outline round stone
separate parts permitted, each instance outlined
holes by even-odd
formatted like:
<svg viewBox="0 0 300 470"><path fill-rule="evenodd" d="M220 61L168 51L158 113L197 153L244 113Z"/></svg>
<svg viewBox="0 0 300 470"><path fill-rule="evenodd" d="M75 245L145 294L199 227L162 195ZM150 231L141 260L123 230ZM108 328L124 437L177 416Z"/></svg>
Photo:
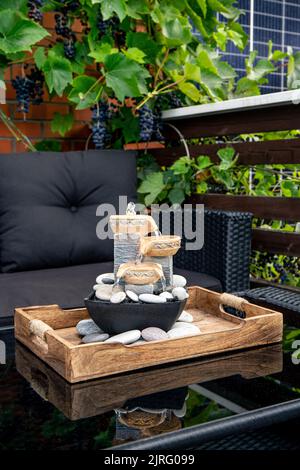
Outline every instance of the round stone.
<svg viewBox="0 0 300 470"><path fill-rule="evenodd" d="M134 302L138 302L139 301L139 297L138 296L135 292L128 290L126 290L126 294L128 298Z"/></svg>
<svg viewBox="0 0 300 470"><path fill-rule="evenodd" d="M189 295L184 287L174 287L172 291L172 295L176 298L181 301L186 299L190 296Z"/></svg>
<svg viewBox="0 0 300 470"><path fill-rule="evenodd" d="M194 328L195 326L194 324L189 322L177 321L172 327L172 329L176 328L180 328L184 327L189 328Z"/></svg>
<svg viewBox="0 0 300 470"><path fill-rule="evenodd" d="M193 316L189 313L187 311L183 310L177 321L179 322L183 322L192 323L193 321Z"/></svg>
<svg viewBox="0 0 300 470"><path fill-rule="evenodd" d="M116 292L115 294L114 292L110 299L110 302L114 304L118 304L124 301L126 297L126 296L125 292Z"/></svg>
<svg viewBox="0 0 300 470"><path fill-rule="evenodd" d="M103 301L109 301L112 295L112 285L106 285L102 284L96 289L95 294L96 298Z"/></svg>
<svg viewBox="0 0 300 470"><path fill-rule="evenodd" d="M185 326L176 328L172 328L172 329L168 331L168 337L171 339L180 338L189 336L193 336L199 334L200 332L199 328L193 325L190 325L194 327L190 328L188 328Z"/></svg>
<svg viewBox="0 0 300 470"><path fill-rule="evenodd" d="M154 341L168 339L168 334L163 330L159 328L155 327L149 327L142 330L142 338L146 341Z"/></svg>
<svg viewBox="0 0 300 470"><path fill-rule="evenodd" d="M159 296L161 295L147 294L142 294L140 295L139 296L139 300L146 303L166 303L166 298Z"/></svg>
<svg viewBox="0 0 300 470"><path fill-rule="evenodd" d="M114 283L115 279L114 273L104 273L97 276L96 281L97 284L101 284L103 283L103 279L109 279L113 281Z"/></svg>
<svg viewBox="0 0 300 470"><path fill-rule="evenodd" d="M171 299L173 299L173 295L169 292L166 291L161 293L160 292L159 296L166 299L166 300Z"/></svg>
<svg viewBox="0 0 300 470"><path fill-rule="evenodd" d="M103 285L101 284L96 284L93 286L93 290L95 291Z"/></svg>
<svg viewBox="0 0 300 470"><path fill-rule="evenodd" d="M105 333L100 334L95 333L93 334L89 334L83 337L82 339L82 343L89 344L87 343L99 342L103 342L109 338L109 335Z"/></svg>
<svg viewBox="0 0 300 470"><path fill-rule="evenodd" d="M109 344L115 343L119 343L124 344L124 345L133 343L139 340L141 336L141 332L138 330L132 330L119 334L111 337L104 342L107 343L111 343Z"/></svg>
<svg viewBox="0 0 300 470"><path fill-rule="evenodd" d="M76 325L76 329L78 333L80 336L84 336L92 334L96 334L103 333L102 331L95 323L92 319L85 319L85 320L78 321L80 322Z"/></svg>
<svg viewBox="0 0 300 470"><path fill-rule="evenodd" d="M187 283L187 282L186 278L180 275L173 274L173 287L185 287Z"/></svg>

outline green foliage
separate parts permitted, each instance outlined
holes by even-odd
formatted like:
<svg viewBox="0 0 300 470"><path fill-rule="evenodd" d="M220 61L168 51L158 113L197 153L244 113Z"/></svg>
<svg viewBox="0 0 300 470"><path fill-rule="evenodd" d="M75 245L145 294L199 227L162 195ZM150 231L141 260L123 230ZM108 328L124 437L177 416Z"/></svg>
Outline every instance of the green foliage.
<svg viewBox="0 0 300 470"><path fill-rule="evenodd" d="M61 144L59 141L53 140L44 140L37 142L35 145L35 150L38 151L44 152L45 151L52 151L59 152L63 149L61 149Z"/></svg>
<svg viewBox="0 0 300 470"><path fill-rule="evenodd" d="M68 114L64 115L61 114L56 112L51 123L51 129L53 133L57 132L63 137L67 132L71 130L73 125L74 119L72 114Z"/></svg>
<svg viewBox="0 0 300 470"><path fill-rule="evenodd" d="M238 158L233 148L228 145L217 152L220 161L216 164L209 156L201 155L196 158L181 157L168 168L160 168L149 155L140 159L138 163L139 168L138 175L139 179L142 183L138 190L141 201L147 205L166 202L173 204L180 204L191 194L217 193L222 194L241 194L257 196L275 196L274 203L276 203L276 196L291 197L300 197L300 165L257 165L252 167L239 165ZM250 271L253 278L260 278L270 281L300 287L300 263L299 258L257 252L253 252L251 258ZM299 136L299 131L285 131L262 134L238 136L240 140L262 140L290 139ZM276 221L266 223L262 220L254 220L253 226L265 229L281 230L293 232L299 230L298 226Z"/></svg>
<svg viewBox="0 0 300 470"><path fill-rule="evenodd" d="M76 20L86 22L88 27L76 39L74 59L66 58L62 43L56 41L55 37L49 39L51 47L41 46L39 42L44 38L48 39L49 34L43 27L28 17L27 0L13 0L9 3L0 0L0 86L4 88L3 74L6 68L13 62L35 63L45 76L46 85L51 96L67 96L71 104L77 109L89 108L103 99L117 98L122 106L128 97L133 98L132 107L138 107L147 102L153 108L156 97L175 90L179 93L184 105L222 100L234 97L247 96L260 93L260 85L267 83L267 75L281 65L282 61L288 56L289 87L296 87L298 83L300 56L290 49L286 55L279 51L273 51L270 43L268 58L257 60L256 53L251 53L246 62L246 76L236 81L236 74L232 67L222 59L222 55L216 53L216 49L224 51L231 41L242 51L247 43L247 36L238 22L242 12L236 8L234 0L157 0L153 2L146 0L82 0L76 9L68 10L68 25L71 29ZM117 127L115 122L110 127L117 130L117 146L137 138L137 132L126 132L125 126ZM98 21L101 14L104 21L112 20L119 22L117 35L109 27L105 34L99 31ZM62 11L59 2L44 0L43 11ZM216 13L221 13L226 22L218 21ZM64 121L61 121L60 134L64 133ZM177 196L185 189L180 187L176 189ZM137 120L136 112L132 112L133 119Z"/></svg>

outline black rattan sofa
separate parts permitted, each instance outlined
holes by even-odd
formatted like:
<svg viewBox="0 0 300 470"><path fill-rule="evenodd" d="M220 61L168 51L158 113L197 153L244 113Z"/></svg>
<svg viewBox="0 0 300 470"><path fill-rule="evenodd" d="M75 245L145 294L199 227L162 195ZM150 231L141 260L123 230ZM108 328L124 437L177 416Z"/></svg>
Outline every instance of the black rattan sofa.
<svg viewBox="0 0 300 470"><path fill-rule="evenodd" d="M98 274L112 271L113 246L111 240L99 240L96 235L96 228L99 218L96 213L98 205L109 202L118 208L118 195L127 195L129 201L136 197L136 161L134 153L120 151L87 151L89 152L0 154L0 326L12 324L14 308L18 306L57 304L64 308L82 306L84 298L90 291ZM240 291L248 288L249 278L249 262L251 227L251 216L247 214L206 211L205 216L205 247L199 251L181 251L175 258L175 272L186 276L190 285L200 285L213 290Z"/></svg>

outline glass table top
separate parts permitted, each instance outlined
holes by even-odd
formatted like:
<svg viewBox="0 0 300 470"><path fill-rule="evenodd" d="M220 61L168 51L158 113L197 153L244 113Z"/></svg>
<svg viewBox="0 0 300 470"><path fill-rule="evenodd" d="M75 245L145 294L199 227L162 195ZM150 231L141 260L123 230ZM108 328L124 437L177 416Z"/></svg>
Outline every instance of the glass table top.
<svg viewBox="0 0 300 470"><path fill-rule="evenodd" d="M0 331L0 339L6 347L6 364L0 364L0 450L9 449L46 450L63 449L102 449L184 428L271 405L300 399L300 350L300 329L285 327L283 344L277 344L156 367L71 385L25 347L14 340L13 330Z"/></svg>

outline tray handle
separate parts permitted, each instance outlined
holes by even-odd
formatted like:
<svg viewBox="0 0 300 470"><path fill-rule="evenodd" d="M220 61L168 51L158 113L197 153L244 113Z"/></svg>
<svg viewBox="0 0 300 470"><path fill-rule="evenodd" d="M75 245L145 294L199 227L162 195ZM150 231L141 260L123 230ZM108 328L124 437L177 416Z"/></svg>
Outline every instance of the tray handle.
<svg viewBox="0 0 300 470"><path fill-rule="evenodd" d="M220 302L220 307L223 305L232 306L230 307L236 308L236 309L241 311L245 311L245 305L249 304L249 303L246 299L227 293L222 293L219 298Z"/></svg>
<svg viewBox="0 0 300 470"><path fill-rule="evenodd" d="M32 336L32 340L36 346L37 346L41 349L44 354L48 354L48 345L46 339L46 333L49 331L53 331L53 328L48 325L44 322L40 320L36 319L29 321L29 329L30 333Z"/></svg>

